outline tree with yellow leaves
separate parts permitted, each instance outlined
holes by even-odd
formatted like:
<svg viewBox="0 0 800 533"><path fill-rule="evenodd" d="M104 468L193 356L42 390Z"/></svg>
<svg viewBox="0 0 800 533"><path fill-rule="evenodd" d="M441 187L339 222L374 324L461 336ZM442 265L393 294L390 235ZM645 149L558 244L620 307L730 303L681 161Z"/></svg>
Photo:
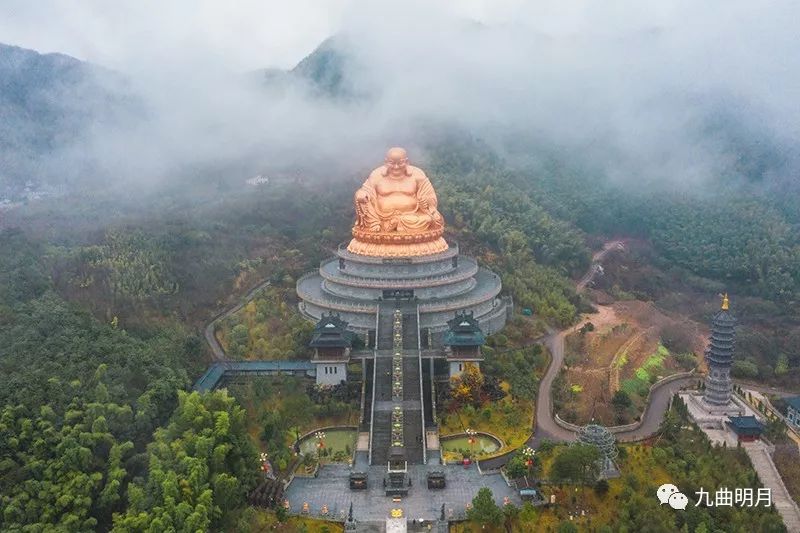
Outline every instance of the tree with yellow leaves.
<svg viewBox="0 0 800 533"><path fill-rule="evenodd" d="M458 406L469 404L477 406L482 403L482 393L484 382L484 377L479 368L476 364L466 363L464 370L460 375L451 378L451 397Z"/></svg>

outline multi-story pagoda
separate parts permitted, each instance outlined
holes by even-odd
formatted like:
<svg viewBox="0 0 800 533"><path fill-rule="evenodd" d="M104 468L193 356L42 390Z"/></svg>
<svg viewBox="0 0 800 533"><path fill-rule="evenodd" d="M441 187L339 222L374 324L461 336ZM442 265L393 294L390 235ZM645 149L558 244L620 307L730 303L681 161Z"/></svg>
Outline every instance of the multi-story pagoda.
<svg viewBox="0 0 800 533"><path fill-rule="evenodd" d="M710 341L705 353L705 357L708 369L705 381L705 389L703 400L707 403L717 406L727 405L731 402L732 392L732 382L730 374L734 352L736 319L729 310L729 300L726 293L722 301L721 309L715 315L712 321Z"/></svg>

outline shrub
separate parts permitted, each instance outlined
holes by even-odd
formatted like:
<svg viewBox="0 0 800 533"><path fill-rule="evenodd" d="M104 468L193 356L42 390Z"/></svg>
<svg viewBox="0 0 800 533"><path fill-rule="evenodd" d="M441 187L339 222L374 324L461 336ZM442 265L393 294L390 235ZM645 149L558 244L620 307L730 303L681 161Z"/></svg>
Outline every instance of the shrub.
<svg viewBox="0 0 800 533"><path fill-rule="evenodd" d="M758 376L759 372L758 366L752 360L737 360L733 362L731 372L734 377L745 378L754 378Z"/></svg>

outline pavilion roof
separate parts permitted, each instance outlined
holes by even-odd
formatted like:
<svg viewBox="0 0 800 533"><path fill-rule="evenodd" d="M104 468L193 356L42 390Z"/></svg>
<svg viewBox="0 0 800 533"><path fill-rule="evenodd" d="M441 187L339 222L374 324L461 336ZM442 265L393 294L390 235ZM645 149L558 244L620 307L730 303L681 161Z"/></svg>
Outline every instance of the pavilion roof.
<svg viewBox="0 0 800 533"><path fill-rule="evenodd" d="M347 330L347 322L341 319L338 315L332 313L329 315L323 315L320 320L315 326L309 346L313 348L346 348L352 346L353 333Z"/></svg>
<svg viewBox="0 0 800 533"><path fill-rule="evenodd" d="M755 416L749 415L751 416L730 416L728 422L728 423L737 434L760 434L764 429L764 425L757 420Z"/></svg>
<svg viewBox="0 0 800 533"><path fill-rule="evenodd" d="M465 313L457 313L455 317L448 322L449 328L445 334L443 344L450 346L482 346L485 342L485 337L472 313Z"/></svg>

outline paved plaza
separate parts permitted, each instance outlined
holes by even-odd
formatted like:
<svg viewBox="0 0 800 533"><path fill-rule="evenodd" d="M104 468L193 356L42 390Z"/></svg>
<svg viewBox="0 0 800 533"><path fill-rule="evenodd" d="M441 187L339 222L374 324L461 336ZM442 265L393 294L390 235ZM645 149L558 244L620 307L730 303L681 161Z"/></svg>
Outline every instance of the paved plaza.
<svg viewBox="0 0 800 533"><path fill-rule="evenodd" d="M491 489L498 505L503 505L504 496L517 506L522 504L515 490L508 486L500 474L481 475L474 464L466 468L461 466L423 465L409 465L409 473L412 483L409 494L396 503L384 494L383 479L386 472L386 467L372 466L360 470L369 472L368 490L350 490L348 480L351 469L348 465L326 465L321 467L316 478L295 477L285 493L292 513L300 513L304 502L309 503L309 514L320 515L323 505L327 505L330 517L337 519L344 518L352 501L354 518L363 521L374 521L385 520L393 509L400 508L408 520L416 519L437 520L440 516L443 503L447 518L463 516L466 504L471 502L481 487L487 487ZM445 489L427 489L427 472L435 470L445 471L447 485Z"/></svg>
<svg viewBox="0 0 800 533"><path fill-rule="evenodd" d="M728 406L713 406L703 402L701 393L697 391L686 391L678 395L685 403L690 416L713 444L718 445L724 444L729 447L736 447L738 439L735 433L727 426L726 422L730 416L756 416L760 419L764 418L736 397L734 397Z"/></svg>

